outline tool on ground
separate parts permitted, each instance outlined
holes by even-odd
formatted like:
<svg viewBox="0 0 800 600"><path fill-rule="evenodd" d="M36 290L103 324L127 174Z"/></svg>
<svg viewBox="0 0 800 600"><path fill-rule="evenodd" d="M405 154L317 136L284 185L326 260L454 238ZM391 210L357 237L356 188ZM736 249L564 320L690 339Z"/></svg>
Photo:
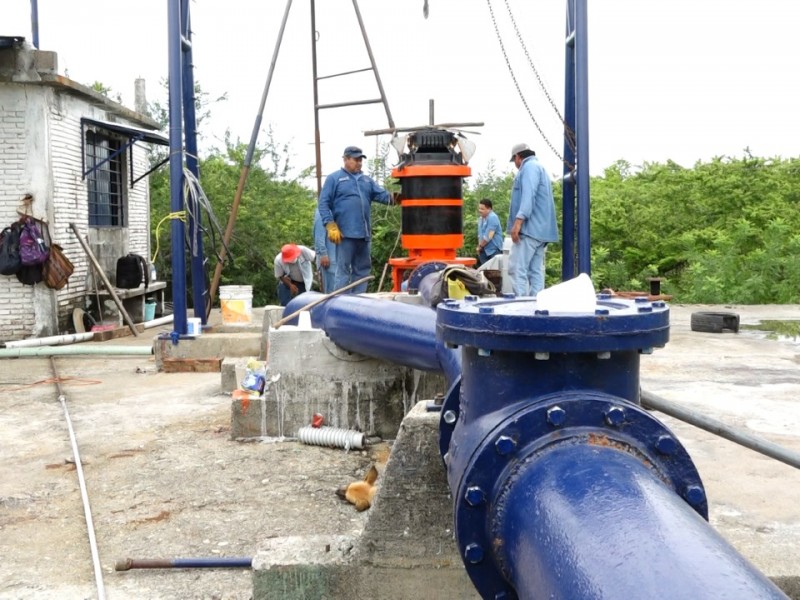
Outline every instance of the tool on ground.
<svg viewBox="0 0 800 600"><path fill-rule="evenodd" d="M115 571L126 571L132 569L154 569L177 568L251 568L252 564L252 557L234 557L232 558L186 558L164 559L138 559L128 558L118 560L115 564Z"/></svg>

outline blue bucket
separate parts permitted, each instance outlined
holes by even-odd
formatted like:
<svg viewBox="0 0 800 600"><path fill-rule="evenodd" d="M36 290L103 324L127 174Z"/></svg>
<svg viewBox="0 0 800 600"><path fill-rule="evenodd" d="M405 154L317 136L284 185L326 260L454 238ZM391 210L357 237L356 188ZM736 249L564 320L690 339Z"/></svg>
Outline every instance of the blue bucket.
<svg viewBox="0 0 800 600"><path fill-rule="evenodd" d="M155 301L151 302L146 302L145 304L144 317L144 321L149 321L154 320L155 316L156 307L157 303Z"/></svg>

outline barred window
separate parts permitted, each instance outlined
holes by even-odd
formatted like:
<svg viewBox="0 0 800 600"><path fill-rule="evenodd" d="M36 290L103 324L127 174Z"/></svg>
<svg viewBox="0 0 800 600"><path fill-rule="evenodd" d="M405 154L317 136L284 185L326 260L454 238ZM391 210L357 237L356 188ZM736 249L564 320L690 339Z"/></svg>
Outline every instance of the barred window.
<svg viewBox="0 0 800 600"><path fill-rule="evenodd" d="M126 225L125 202L124 152L120 152L121 141L95 131L86 131L86 167L91 170L87 176L89 225L95 227L122 227Z"/></svg>

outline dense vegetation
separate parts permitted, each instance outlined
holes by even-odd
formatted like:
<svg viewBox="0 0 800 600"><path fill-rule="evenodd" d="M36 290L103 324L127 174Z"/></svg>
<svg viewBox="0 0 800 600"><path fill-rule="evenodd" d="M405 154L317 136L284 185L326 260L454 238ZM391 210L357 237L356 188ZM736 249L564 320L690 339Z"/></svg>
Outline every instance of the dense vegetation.
<svg viewBox="0 0 800 600"><path fill-rule="evenodd" d="M622 160L591 181L592 276L597 289L608 287L619 290L647 289L647 277L656 276L666 278L661 289L683 303L800 303L800 263L795 258L800 251L800 159L765 159L746 155L741 158L719 158L687 169L671 162L647 164L637 169ZM270 137L250 170L230 248L235 260L224 268L222 284L252 284L257 306L277 301L271 263L283 243L292 242L313 246L311 230L316 198L308 178L287 179L286 148L279 148ZM225 151L214 151L201 162L201 183L224 229L244 162L244 146L228 143ZM490 197L502 222L506 223L513 172L496 173L492 166L487 173L475 174L464 182L464 255L473 255L476 236L478 200ZM400 209L373 204L373 269L377 279L369 289L375 291L388 257L403 255L398 243ZM151 177L153 229L169 212L168 172L165 167ZM160 226L158 271L169 277L169 221ZM547 257L547 285L558 282L561 271L561 247L553 243ZM207 272L212 274L216 259L212 250L220 241L206 238ZM386 164L374 163L368 167L372 173L386 173ZM554 193L560 213L560 191L557 187ZM385 276L383 289L388 289L391 277Z"/></svg>

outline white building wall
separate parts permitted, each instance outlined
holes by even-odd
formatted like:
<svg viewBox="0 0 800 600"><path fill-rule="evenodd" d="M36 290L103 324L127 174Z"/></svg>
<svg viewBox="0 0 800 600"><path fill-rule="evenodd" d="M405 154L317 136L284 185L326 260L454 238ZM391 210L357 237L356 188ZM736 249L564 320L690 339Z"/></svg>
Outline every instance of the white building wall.
<svg viewBox="0 0 800 600"><path fill-rule="evenodd" d="M94 292L90 263L69 224L74 222L83 236L88 236L91 245L112 282L117 258L130 251L149 257L149 189L146 177L130 188L129 162L126 158L127 228L88 228L88 196L86 183L82 176L80 117L116 122L122 125L139 125L112 116L103 108L56 87L0 83L0 224L6 226L19 218L20 199L27 191L34 195L33 214L49 223L49 231L54 242L59 243L76 268L66 287L57 292L40 283L34 286L24 286L14 277L0 276L0 341L48 335L72 330L72 309L85 306L87 294ZM146 145L138 143L125 152L134 152L134 175L139 177L149 169Z"/></svg>

